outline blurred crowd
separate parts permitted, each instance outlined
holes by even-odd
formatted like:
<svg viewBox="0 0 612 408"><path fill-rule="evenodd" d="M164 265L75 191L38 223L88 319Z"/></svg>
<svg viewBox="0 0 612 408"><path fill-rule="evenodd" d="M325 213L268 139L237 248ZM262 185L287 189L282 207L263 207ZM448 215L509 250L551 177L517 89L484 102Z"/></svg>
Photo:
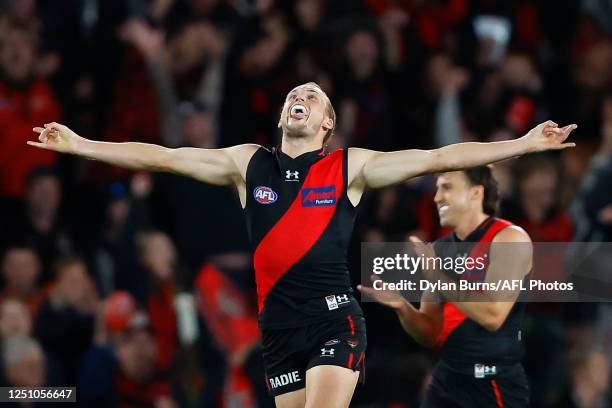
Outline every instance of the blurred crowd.
<svg viewBox="0 0 612 408"><path fill-rule="evenodd" d="M206 185L174 175L133 173L94 162L27 147L32 127L53 121L64 123L83 136L97 140L150 142L170 146L219 147L248 142L271 146L279 144L278 117L285 94L297 84L316 80L329 95L339 116L331 148L353 146L384 150L437 147L463 141L493 141L517 138L541 120L552 119L561 125L577 123L574 149L504 161L494 168L503 197L499 214L525 228L535 242L612 242L612 6L608 0L0 0L0 384L4 386L76 385L79 404L88 407L264 407L273 404L265 389L256 316L254 282L245 227L236 195L231 189ZM525 321L525 367L530 379L533 407L601 408L611 406L612 304L530 304ZM401 329L393 313L378 305L365 304L369 342L367 383L356 391L354 407L417 407L429 377L436 353L419 348ZM369 192L363 199L350 257L355 284L359 279L359 242L402 241L412 234L429 241L441 235L433 205L434 177L423 177L395 187Z"/></svg>

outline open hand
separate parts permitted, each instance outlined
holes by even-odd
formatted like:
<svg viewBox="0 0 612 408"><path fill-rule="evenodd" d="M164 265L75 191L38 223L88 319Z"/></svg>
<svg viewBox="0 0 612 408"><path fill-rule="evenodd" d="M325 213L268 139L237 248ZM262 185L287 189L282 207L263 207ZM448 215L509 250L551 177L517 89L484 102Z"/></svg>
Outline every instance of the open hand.
<svg viewBox="0 0 612 408"><path fill-rule="evenodd" d="M405 302L406 302L400 292L396 290L378 290L371 287L366 287L362 285L358 285L357 288L361 293L365 295L370 299L375 301L383 305L390 307L394 309L400 309ZM371 278L372 282L380 281L379 285L383 282L378 275L372 275Z"/></svg>

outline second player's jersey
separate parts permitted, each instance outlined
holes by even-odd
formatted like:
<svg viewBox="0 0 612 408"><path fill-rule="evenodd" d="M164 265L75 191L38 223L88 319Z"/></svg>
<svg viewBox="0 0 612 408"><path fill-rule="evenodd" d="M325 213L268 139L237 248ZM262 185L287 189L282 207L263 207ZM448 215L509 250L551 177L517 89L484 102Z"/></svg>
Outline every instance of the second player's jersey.
<svg viewBox="0 0 612 408"><path fill-rule="evenodd" d="M473 320L469 318L451 303L444 303L444 322L439 345L441 349L441 361L449 367L465 373L484 376L496 374L501 366L520 363L521 353L521 323L525 304L521 302L516 302L502 326L496 331L489 331ZM464 256L468 254L474 258L484 255L476 252L488 251L489 245L477 245L477 243L490 243L498 232L512 225L510 222L491 216L478 226L466 239L462 240L452 233L436 241L434 245L437 256L448 257ZM463 278L473 281L484 281L487 268L464 273Z"/></svg>
<svg viewBox="0 0 612 408"><path fill-rule="evenodd" d="M269 329L295 327L338 317L339 313L360 308L353 296L347 262L347 251L355 220L356 210L347 197L347 150L337 150L330 153L324 149L305 153L294 159L276 148L269 150L261 147L253 156L247 168L246 184L247 196L245 210L246 222L254 253L253 257L256 277L260 327Z"/></svg>

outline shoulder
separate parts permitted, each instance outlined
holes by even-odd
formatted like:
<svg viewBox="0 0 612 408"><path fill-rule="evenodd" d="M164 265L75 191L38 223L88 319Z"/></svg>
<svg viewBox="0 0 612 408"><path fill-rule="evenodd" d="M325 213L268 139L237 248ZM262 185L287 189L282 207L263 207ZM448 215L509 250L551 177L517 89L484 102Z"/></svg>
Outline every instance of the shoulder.
<svg viewBox="0 0 612 408"><path fill-rule="evenodd" d="M233 156L251 156L260 149L265 150L269 152L270 151L257 144L240 144L242 145L237 145L225 148L223 149L229 154Z"/></svg>
<svg viewBox="0 0 612 408"><path fill-rule="evenodd" d="M247 170L252 159L257 152L262 151L270 151L257 144L243 144L225 148L223 149L231 159L241 175L243 180L246 180L246 176Z"/></svg>
<svg viewBox="0 0 612 408"><path fill-rule="evenodd" d="M255 153L261 150L270 151L257 144L242 144L222 149L233 159L233 160L239 167L242 165L247 166L249 161L253 157Z"/></svg>
<svg viewBox="0 0 612 408"><path fill-rule="evenodd" d="M364 161L374 156L380 152L376 151L362 148L349 147L351 148L346 148L349 159L358 161L360 160Z"/></svg>
<svg viewBox="0 0 612 408"><path fill-rule="evenodd" d="M500 230L495 236L491 242L519 242L530 243L531 241L530 237L524 229L515 225L511 224L506 227Z"/></svg>

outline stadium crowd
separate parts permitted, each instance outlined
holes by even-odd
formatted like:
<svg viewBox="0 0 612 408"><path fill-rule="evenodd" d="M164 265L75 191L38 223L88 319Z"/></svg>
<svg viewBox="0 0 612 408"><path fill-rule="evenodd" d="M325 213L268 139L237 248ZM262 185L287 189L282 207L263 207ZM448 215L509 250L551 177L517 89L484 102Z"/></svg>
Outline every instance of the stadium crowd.
<svg viewBox="0 0 612 408"><path fill-rule="evenodd" d="M579 124L573 149L509 160L495 166L502 198L499 214L525 228L535 242L612 241L612 7L606 0L159 0L0 0L0 294L1 386L76 385L79 405L90 407L239 407L272 406L264 384L249 246L238 200L233 191L168 174L137 174L89 161L28 147L32 127L57 120L90 139L112 141L139 141L169 146L221 147L245 142L273 146L279 142L278 116L285 94L297 84L315 80L329 94L338 114L337 130L330 147L353 146L384 150L435 147L463 141L489 141L516 138L543 119ZM525 360L534 408L601 408L611 406L612 306L605 303L529 304L524 330ZM421 348L402 332L393 312L375 304L363 304L368 322L367 382L354 396L355 407L417 407L436 354ZM354 239L351 270L356 284L359 280L359 244L363 241L402 241L412 234L431 241L441 234L433 201L435 178L427 177L367 194L363 200Z"/></svg>

